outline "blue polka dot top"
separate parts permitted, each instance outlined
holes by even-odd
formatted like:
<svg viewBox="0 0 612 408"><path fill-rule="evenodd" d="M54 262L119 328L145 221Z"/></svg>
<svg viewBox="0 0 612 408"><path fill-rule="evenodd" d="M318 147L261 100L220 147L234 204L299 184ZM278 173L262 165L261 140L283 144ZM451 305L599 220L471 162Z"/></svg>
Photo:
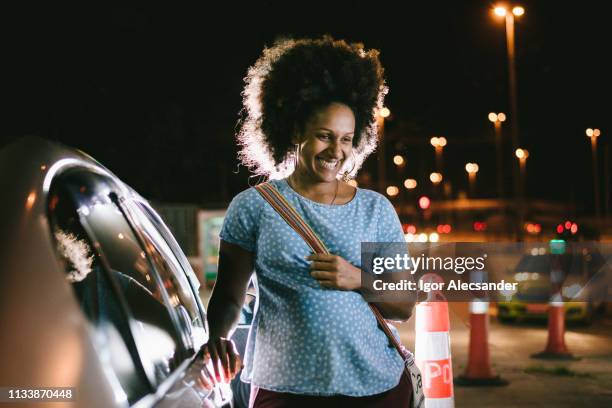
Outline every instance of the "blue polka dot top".
<svg viewBox="0 0 612 408"><path fill-rule="evenodd" d="M304 258L312 253L306 243L275 211L253 187L237 195L229 206L220 235L221 240L238 245L255 254L255 272L258 302L245 353L242 380L272 391L312 395L334 395L363 396L381 393L398 385L403 368L402 359L379 328L375 318L362 296L357 292L326 289L310 276L309 269L310 263ZM358 188L355 196L350 202L340 205L328 205L315 202L298 194L283 180L271 181L323 241L331 253L339 255L357 267L361 267L360 242L404 242L401 225L391 203L379 193Z"/></svg>

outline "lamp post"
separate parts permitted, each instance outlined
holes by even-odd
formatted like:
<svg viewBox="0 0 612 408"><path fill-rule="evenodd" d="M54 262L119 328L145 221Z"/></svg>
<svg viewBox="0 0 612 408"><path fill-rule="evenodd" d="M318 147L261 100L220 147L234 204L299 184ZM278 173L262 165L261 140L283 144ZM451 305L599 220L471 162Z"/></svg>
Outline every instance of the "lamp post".
<svg viewBox="0 0 612 408"><path fill-rule="evenodd" d="M523 7L517 6L513 7L511 11L503 6L497 6L494 10L495 14L500 17L505 17L506 44L508 60L508 73L510 108L510 116L512 120L511 127L511 134L512 150L517 151L519 144L519 125L517 103L517 90L516 79L515 56L515 35L514 24L515 18L524 15L525 11ZM516 200L519 208L522 206L520 196L520 171L514 161L512 167L513 171L514 187ZM517 230L517 238L520 240L522 236L522 220L520 220Z"/></svg>
<svg viewBox="0 0 612 408"><path fill-rule="evenodd" d="M518 216L518 221L517 238L521 241L523 234L523 230L525 210L525 195L526 173L526 163L530 153L525 149L519 148L515 150L515 155L519 162L519 170L520 175L519 186L519 193Z"/></svg>
<svg viewBox="0 0 612 408"><path fill-rule="evenodd" d="M609 220L610 214L610 171L611 173L609 162L609 150L610 145L607 143L604 153L604 194L605 212L606 220Z"/></svg>
<svg viewBox="0 0 612 408"><path fill-rule="evenodd" d="M429 177L433 185L434 195L438 198L442 196L439 192L439 184L442 182L443 178L442 174L438 172L432 172Z"/></svg>
<svg viewBox="0 0 612 408"><path fill-rule="evenodd" d="M386 173L385 150L384 127L385 118L390 117L390 110L386 107L382 107L384 108L379 109L376 116L378 128L378 134L379 138L377 160L378 158L378 182L379 192L386 191Z"/></svg>
<svg viewBox="0 0 612 408"><path fill-rule="evenodd" d="M592 159L593 173L594 185L595 205L595 209L597 220L599 221L601 216L600 199L598 172L597 157L597 139L601 133L599 129L587 128L586 133L587 137L589 137L591 141L592 153Z"/></svg>
<svg viewBox="0 0 612 408"><path fill-rule="evenodd" d="M430 140L431 145L434 147L435 151L436 165L436 169L438 173L443 173L443 156L442 158L443 148L446 146L447 142L446 138L442 137L432 137Z"/></svg>
<svg viewBox="0 0 612 408"><path fill-rule="evenodd" d="M520 149L516 149L515 154L519 161L520 167L521 180L525 177L525 173L526 167L525 169L527 158L529 157L529 153L526 149L518 148Z"/></svg>
<svg viewBox="0 0 612 408"><path fill-rule="evenodd" d="M494 124L495 134L496 153L497 169L497 185L498 195L501 200L504 196L503 185L503 164L502 160L503 156L502 151L502 123L506 120L506 116L503 112L497 113L490 112L488 116L489 121L490 121Z"/></svg>
<svg viewBox="0 0 612 408"><path fill-rule="evenodd" d="M468 174L469 184L470 197L473 198L475 197L475 193L476 175L479 170L479 167L477 163L468 163L465 165L465 169Z"/></svg>
<svg viewBox="0 0 612 408"><path fill-rule="evenodd" d="M515 18L524 15L525 11L523 7L517 6L510 11L504 6L499 6L494 9L495 14L501 17L505 17L505 25L508 60L509 89L510 103L510 113L512 120L512 124L511 128L512 132L513 151L518 148L519 138L518 139L519 131L517 108L516 71L515 64L515 37L514 22Z"/></svg>

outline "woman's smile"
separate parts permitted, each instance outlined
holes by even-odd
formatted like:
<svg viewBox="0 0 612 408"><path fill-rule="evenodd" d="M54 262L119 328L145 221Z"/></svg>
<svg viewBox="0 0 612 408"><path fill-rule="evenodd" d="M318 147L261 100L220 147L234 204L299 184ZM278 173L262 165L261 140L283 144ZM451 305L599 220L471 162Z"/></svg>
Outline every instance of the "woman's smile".
<svg viewBox="0 0 612 408"><path fill-rule="evenodd" d="M323 168L331 171L335 170L339 167L338 165L340 162L340 160L334 159L326 159L318 157L317 156L317 161Z"/></svg>

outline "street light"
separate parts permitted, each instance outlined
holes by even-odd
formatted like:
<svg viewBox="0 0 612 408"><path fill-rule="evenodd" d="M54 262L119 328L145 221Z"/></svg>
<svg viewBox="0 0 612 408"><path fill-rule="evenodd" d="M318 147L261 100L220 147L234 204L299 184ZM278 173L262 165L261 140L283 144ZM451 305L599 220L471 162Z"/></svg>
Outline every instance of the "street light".
<svg viewBox="0 0 612 408"><path fill-rule="evenodd" d="M389 186L386 188L386 192L389 196L394 197L398 195L399 193L399 188L396 186Z"/></svg>
<svg viewBox="0 0 612 408"><path fill-rule="evenodd" d="M475 191L476 175L479 170L479 167L477 163L468 163L465 165L465 169L468 174L469 184L470 196L473 197L475 196Z"/></svg>
<svg viewBox="0 0 612 408"><path fill-rule="evenodd" d="M409 179L411 178L404 180L404 186L409 190L413 189L417 187L417 181L414 179Z"/></svg>
<svg viewBox="0 0 612 408"><path fill-rule="evenodd" d="M405 162L403 156L399 155L395 155L393 159L394 164L398 166L398 167L403 165Z"/></svg>
<svg viewBox="0 0 612 408"><path fill-rule="evenodd" d="M378 186L380 192L385 191L386 178L385 147L384 132L384 128L385 118L389 117L391 112L387 107L383 107L377 111L376 117L378 129L378 134L379 138L378 145L378 152L377 156L378 162Z"/></svg>
<svg viewBox="0 0 612 408"><path fill-rule="evenodd" d="M519 148L515 150L515 155L519 162L520 177L519 184L519 206L518 204L519 222L518 236L520 240L523 234L522 234L524 222L525 204L524 196L525 196L526 163L529 153L526 149Z"/></svg>
<svg viewBox="0 0 612 408"><path fill-rule="evenodd" d="M435 148L436 165L436 169L439 173L443 173L443 157L442 159L443 148L446 146L447 142L446 138L442 137L432 137L430 140L431 145Z"/></svg>
<svg viewBox="0 0 612 408"><path fill-rule="evenodd" d="M502 112L498 113L491 112L488 116L489 121L490 121L494 124L495 134L496 153L497 159L497 185L498 195L501 200L504 196L503 189L503 167L502 156L502 134L501 130L502 124L506 119L506 115Z"/></svg>
<svg viewBox="0 0 612 408"><path fill-rule="evenodd" d="M529 153L526 149L518 148L515 152L516 157L522 162L527 161L525 160L529 157Z"/></svg>
<svg viewBox="0 0 612 408"><path fill-rule="evenodd" d="M516 79L515 56L515 36L514 23L515 17L519 17L525 14L525 9L520 6L513 7L511 12L503 5L495 7L494 12L498 17L505 17L505 26L507 47L508 63L509 90L510 106L510 117L512 118L511 133L512 149L515 151L519 146L519 123L517 109L517 90ZM520 189L518 179L520 176L515 162L512 167L513 169L515 193ZM517 230L520 238L522 230L519 223Z"/></svg>
<svg viewBox="0 0 612 408"><path fill-rule="evenodd" d="M439 184L442 180L443 178L442 174L437 172L434 172L430 174L430 178L431 182L435 185Z"/></svg>
<svg viewBox="0 0 612 408"><path fill-rule="evenodd" d="M592 153L592 158L593 174L594 184L595 204L596 216L599 221L601 215L600 202L599 181L598 177L597 152L597 140L601 133L599 129L587 128L586 133L587 137L589 137L591 141Z"/></svg>

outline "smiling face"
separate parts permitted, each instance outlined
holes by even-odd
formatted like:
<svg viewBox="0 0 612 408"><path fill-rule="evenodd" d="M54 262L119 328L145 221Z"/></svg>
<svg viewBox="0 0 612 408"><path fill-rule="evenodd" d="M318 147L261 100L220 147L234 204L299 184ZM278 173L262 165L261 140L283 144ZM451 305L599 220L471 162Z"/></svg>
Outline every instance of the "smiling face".
<svg viewBox="0 0 612 408"><path fill-rule="evenodd" d="M300 143L300 155L296 171L300 176L305 177L314 182L334 182L344 163L351 157L355 127L355 117L352 111L348 106L341 103L334 102L315 111L304 125L303 131L296 136L294 143Z"/></svg>

